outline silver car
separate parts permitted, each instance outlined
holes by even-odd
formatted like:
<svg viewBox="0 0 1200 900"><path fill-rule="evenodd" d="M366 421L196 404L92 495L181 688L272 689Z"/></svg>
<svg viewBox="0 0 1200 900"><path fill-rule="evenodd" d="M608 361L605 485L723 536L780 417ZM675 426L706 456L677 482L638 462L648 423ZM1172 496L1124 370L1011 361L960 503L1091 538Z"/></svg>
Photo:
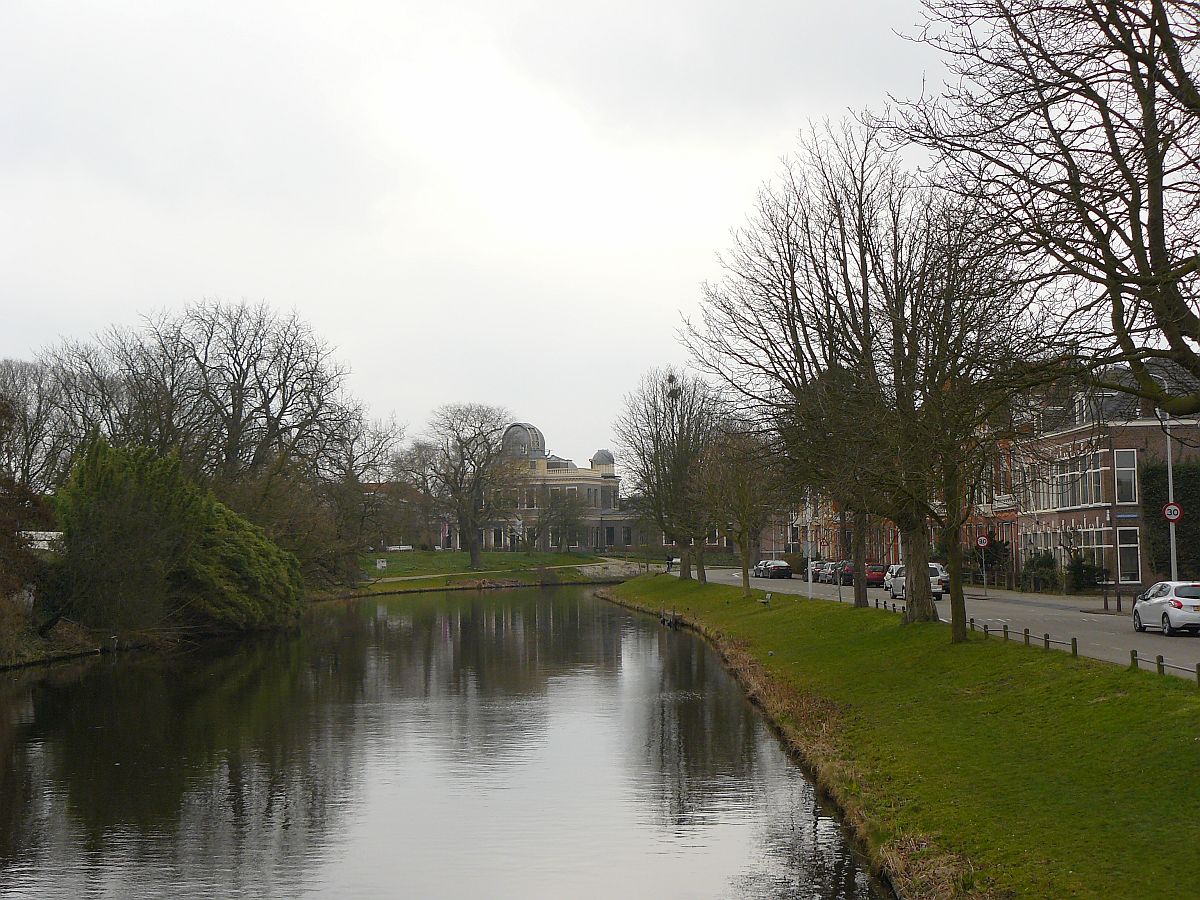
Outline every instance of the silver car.
<svg viewBox="0 0 1200 900"><path fill-rule="evenodd" d="M1136 598L1133 613L1133 624L1136 631L1143 632L1148 627L1159 627L1164 635L1172 636L1186 630L1200 634L1200 583L1166 581L1157 583Z"/></svg>
<svg viewBox="0 0 1200 900"><path fill-rule="evenodd" d="M931 592L935 601L939 601L943 599L946 581L946 572L939 563L929 563L928 570ZM899 566L897 572L893 575L891 585L888 589L891 599L906 599L906 570L905 566Z"/></svg>

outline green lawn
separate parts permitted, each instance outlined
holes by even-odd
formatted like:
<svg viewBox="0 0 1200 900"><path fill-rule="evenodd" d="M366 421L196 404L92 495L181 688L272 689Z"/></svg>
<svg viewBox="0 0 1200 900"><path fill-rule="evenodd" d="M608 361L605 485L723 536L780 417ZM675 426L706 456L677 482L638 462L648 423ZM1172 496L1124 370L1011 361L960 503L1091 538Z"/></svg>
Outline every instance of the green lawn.
<svg viewBox="0 0 1200 900"><path fill-rule="evenodd" d="M944 896L938 885L952 884L961 895L995 897L1200 898L1200 866L1191 864L1190 851L1200 845L1200 692L1192 682L975 636L967 645L951 646L945 624L901 626L898 616L882 611L776 596L771 609L739 598L739 588L713 585L703 588L661 576L646 576L610 589L614 597L652 609L677 607L724 643L759 660L776 687L763 696L870 839L872 853L912 867L911 896Z"/></svg>
<svg viewBox="0 0 1200 900"><path fill-rule="evenodd" d="M586 583L591 579L586 571L571 567L556 569L535 569L485 574L472 573L434 576L398 581L375 581L361 587L359 592L370 594L395 593L467 586L477 586L480 582L510 585L573 584Z"/></svg>
<svg viewBox="0 0 1200 900"><path fill-rule="evenodd" d="M385 577L427 575L435 575L468 571L470 567L469 556L466 552L452 551L408 551L393 553L363 554L360 560L363 571L371 577ZM482 556L483 570L511 571L551 566L568 565L601 561L599 557L587 554L573 553L543 552L526 553L518 552L484 552ZM388 559L388 568L382 571L376 570L376 559Z"/></svg>

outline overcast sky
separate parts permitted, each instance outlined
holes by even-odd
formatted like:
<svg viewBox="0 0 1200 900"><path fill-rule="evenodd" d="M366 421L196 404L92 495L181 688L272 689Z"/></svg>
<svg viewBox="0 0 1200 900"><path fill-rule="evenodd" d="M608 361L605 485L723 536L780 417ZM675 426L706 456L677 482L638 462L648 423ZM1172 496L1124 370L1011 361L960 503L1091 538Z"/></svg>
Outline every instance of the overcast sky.
<svg viewBox="0 0 1200 900"><path fill-rule="evenodd" d="M447 0L441 2L131 3L37 2L5 4L0 16L0 357L31 358L39 347L201 298L260 301L301 312L353 370L352 389L379 414L392 412L416 434L435 405L453 400L496 403L543 428L550 450L582 462L611 440L611 422L644 369L686 359L675 338L682 316L695 313L702 281L719 276L715 258L806 121L884 103L887 92L912 96L937 63L926 48L899 39L918 21L918 0L796 0L792 2Z"/></svg>

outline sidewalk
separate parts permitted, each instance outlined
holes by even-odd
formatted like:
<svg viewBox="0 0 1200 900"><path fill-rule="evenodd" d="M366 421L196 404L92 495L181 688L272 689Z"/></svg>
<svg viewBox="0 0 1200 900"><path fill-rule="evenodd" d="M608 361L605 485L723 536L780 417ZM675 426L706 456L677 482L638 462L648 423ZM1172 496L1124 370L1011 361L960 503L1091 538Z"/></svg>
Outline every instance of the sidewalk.
<svg viewBox="0 0 1200 900"><path fill-rule="evenodd" d="M1048 607L1072 609L1094 613L1102 613L1106 612L1102 594L1069 594L1024 592L989 586L985 590L982 585L967 584L964 589L964 596L969 599L1003 601ZM1136 592L1132 585L1122 589L1121 614L1130 614ZM1108 598L1108 613L1117 613L1116 592L1110 592Z"/></svg>

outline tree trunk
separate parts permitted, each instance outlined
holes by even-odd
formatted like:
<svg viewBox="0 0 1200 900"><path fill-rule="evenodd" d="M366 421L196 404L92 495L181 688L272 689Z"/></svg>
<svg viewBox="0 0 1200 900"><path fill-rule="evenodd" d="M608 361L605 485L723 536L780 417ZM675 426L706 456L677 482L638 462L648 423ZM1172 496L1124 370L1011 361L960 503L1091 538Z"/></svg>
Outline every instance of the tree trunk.
<svg viewBox="0 0 1200 900"><path fill-rule="evenodd" d="M939 617L932 596L929 579L929 539L926 519L922 515L912 514L904 517L905 521L902 527L906 537L906 622L938 621Z"/></svg>
<svg viewBox="0 0 1200 900"><path fill-rule="evenodd" d="M695 553L696 571L698 584L707 584L706 571L704 565L704 551L702 543L698 543L696 549Z"/></svg>
<svg viewBox="0 0 1200 900"><path fill-rule="evenodd" d="M751 595L750 580L749 572L750 570L751 549L748 541L744 540L739 543L742 574L743 597L748 599Z"/></svg>
<svg viewBox="0 0 1200 900"><path fill-rule="evenodd" d="M690 548L686 545L680 545L679 580L692 580L691 561L691 557Z"/></svg>
<svg viewBox="0 0 1200 900"><path fill-rule="evenodd" d="M866 555L867 533L869 518L867 512L857 509L854 513L853 551L854 579L854 606L858 608L867 608L869 604L867 596L866 573Z"/></svg>
<svg viewBox="0 0 1200 900"><path fill-rule="evenodd" d="M967 626L962 574L963 553L961 542L956 536L947 535L950 539L947 543L947 560L950 579L951 635L952 644L967 641Z"/></svg>
<svg viewBox="0 0 1200 900"><path fill-rule="evenodd" d="M476 528L470 527L463 531L460 525L460 536L465 537L470 560L469 564L469 568L475 570L482 569L482 553L481 542Z"/></svg>

